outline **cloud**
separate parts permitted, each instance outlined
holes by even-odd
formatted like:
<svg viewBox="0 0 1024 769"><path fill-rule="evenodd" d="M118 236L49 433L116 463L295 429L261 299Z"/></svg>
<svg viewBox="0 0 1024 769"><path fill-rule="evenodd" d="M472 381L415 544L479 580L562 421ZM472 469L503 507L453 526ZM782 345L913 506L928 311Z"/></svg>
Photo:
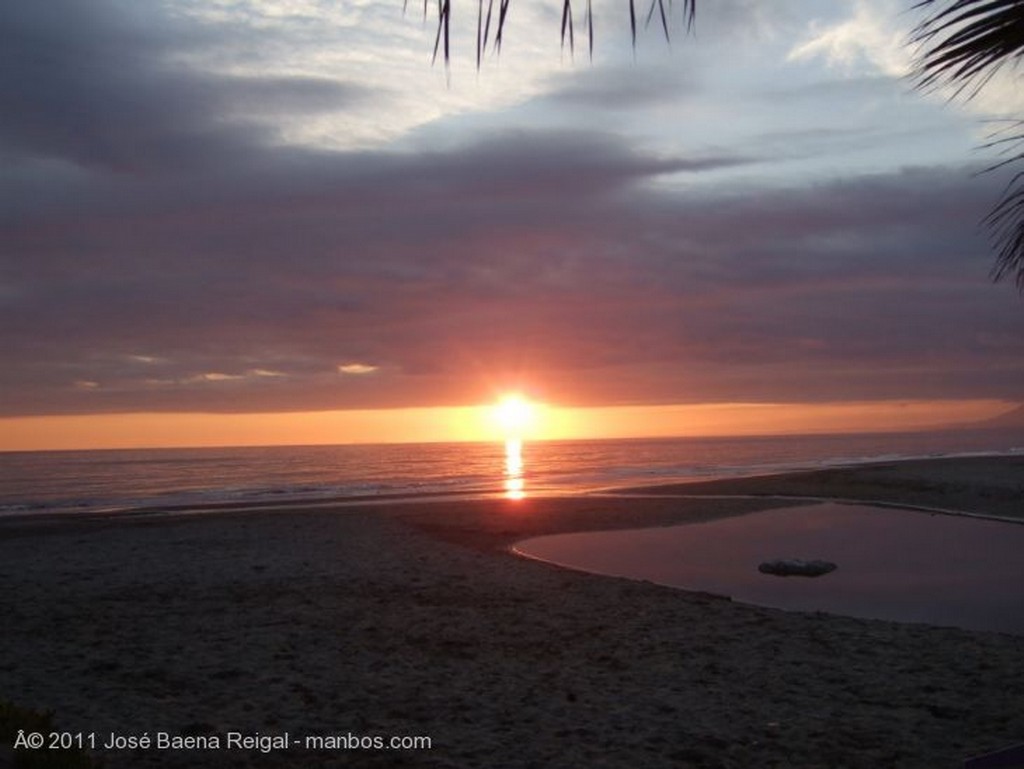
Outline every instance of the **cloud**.
<svg viewBox="0 0 1024 769"><path fill-rule="evenodd" d="M848 76L861 77L879 74L887 78L908 79L914 74L918 50L911 42L913 27L932 12L926 9L909 8L892 0L858 0L847 18L831 23L812 22L803 41L793 46L787 55L790 61L808 61L819 57ZM971 99L960 98L955 87L943 84L926 91L944 102L950 102L970 114L999 118L1018 116L1024 106L1024 90L1020 85L1019 71L1011 67L998 70Z"/></svg>
<svg viewBox="0 0 1024 769"><path fill-rule="evenodd" d="M1018 397L1024 349L1004 332L1017 322L1015 296L987 284L988 248L974 227L999 192L996 177L973 179L964 167L897 168L868 176L860 167L815 183L794 177L770 183L758 174L787 157L833 154L889 134L811 124L797 132L750 124L753 140L736 150L715 136L690 146L644 141L625 127L635 116L662 109L658 91L684 111L704 86L688 73L635 83L613 68L561 79L531 74L532 110L573 104L541 129L493 113L490 128L456 131L445 140L338 149L287 140L279 115L352 114L407 97L373 92L373 78L335 79L311 72L198 67L228 31L149 19L150 6L56 1L52 4L21 4L1 22L17 43L0 51L12 68L0 72L0 195L0 343L5 351L0 409L7 415L144 410L256 411L456 404L479 401L503 382L531 383L538 395L576 403L896 397ZM288 21L290 33L320 34L310 6ZM241 13L244 6L195 6L207 12Z"/></svg>
<svg viewBox="0 0 1024 769"><path fill-rule="evenodd" d="M657 67L648 67L640 70L636 67L595 66L585 70L557 73L549 79L549 91L543 95L542 100L547 105L566 109L617 110L626 111L668 103L677 103L696 93L697 85L694 75L690 71Z"/></svg>
<svg viewBox="0 0 1024 769"><path fill-rule="evenodd" d="M219 372L206 372L189 378L186 382L219 382L239 380L243 376L227 374Z"/></svg>
<svg viewBox="0 0 1024 769"><path fill-rule="evenodd" d="M578 271L552 261L534 273L535 257L526 254L526 265L507 257L522 239L544 250L567 237L556 234L563 221L570 224L662 173L700 173L740 161L734 159L655 157L632 152L616 137L589 132L503 132L447 153L318 153L281 150L258 161L259 184L253 184L251 168L217 170L211 182L196 188L206 170L160 174L112 187L102 177L85 178L79 197L56 207L44 189L60 182L41 177L37 206L29 198L3 229L2 257L11 294L4 334L25 368L52 372L54 392L61 393L61 367L48 363L55 348L67 349L80 375L136 404L148 403L149 383L158 382L164 399L168 385L236 382L262 397L269 376L248 376L252 371L274 371L295 382L319 382L334 368L338 347L349 350L353 361L380 359L405 372L443 371L433 352L444 335L420 341L417 329L440 324L431 317L447 286L473 304L480 295L515 297L538 275L552 285L566 286ZM467 307L453 306L451 318L463 317ZM85 409L105 402L81 401ZM33 404L38 393L22 393Z"/></svg>
<svg viewBox="0 0 1024 769"><path fill-rule="evenodd" d="M374 373L378 371L379 367L365 363L351 362L353 363L340 364L337 366L338 372L342 374L360 376Z"/></svg>
<svg viewBox="0 0 1024 769"><path fill-rule="evenodd" d="M910 73L912 55L908 48L909 28L900 22L901 17L893 2L869 2L861 0L854 4L852 16L836 23L826 24L811 23L807 38L790 50L788 58L796 62L823 56L830 64L850 73L864 74L877 71L894 78L904 77Z"/></svg>
<svg viewBox="0 0 1024 769"><path fill-rule="evenodd" d="M280 141L277 128L259 118L342 110L373 98L364 86L321 77L229 75L196 70L172 64L183 50L198 49L216 43L147 13L145 5L132 6L133 13L107 0L87 3L57 0L45 3L14 2L0 18L0 35L5 41L0 57L0 151L74 163L84 168L139 173L219 165L250 156L257 148Z"/></svg>
<svg viewBox="0 0 1024 769"><path fill-rule="evenodd" d="M216 411L471 403L495 381L531 380L552 397L584 402L815 397L901 397L909 386L947 397L966 394L1006 397L1018 387L1022 349L1000 335L1016 309L1011 295L994 302L986 277L988 253L971 226L992 199L996 180L971 180L965 169L914 169L806 187L681 192L648 184L666 172L702 174L700 163L638 154L608 135L507 131L467 148L431 155L336 153L276 171L279 182L253 193L243 181L212 213L205 201L179 201L172 214L147 207L110 218L51 217L28 228L7 227L3 257L22 297L6 316L0 338L16 363L4 372L7 413L200 407ZM86 393L75 380L102 383Z"/></svg>

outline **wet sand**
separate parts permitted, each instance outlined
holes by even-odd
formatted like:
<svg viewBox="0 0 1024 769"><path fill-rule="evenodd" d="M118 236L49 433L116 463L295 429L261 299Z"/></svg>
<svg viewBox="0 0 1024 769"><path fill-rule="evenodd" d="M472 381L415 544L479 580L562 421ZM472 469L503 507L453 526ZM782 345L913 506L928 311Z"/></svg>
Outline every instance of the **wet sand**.
<svg viewBox="0 0 1024 769"><path fill-rule="evenodd" d="M3 631L0 635L0 699L55 711L58 727L88 734L219 737L219 748L99 750L108 767L284 766L329 767L959 767L964 757L1024 740L1024 637L763 609L645 583L581 574L511 556L504 549L519 539L548 533L672 524L792 504L788 499L676 498L676 494L783 494L884 500L1008 516L1023 513L1024 457L905 463L659 489L654 497L436 501L282 511L51 521L11 519L0 522ZM343 750L305 737L429 735L430 750ZM267 738L287 734L294 747L228 748L228 733Z"/></svg>

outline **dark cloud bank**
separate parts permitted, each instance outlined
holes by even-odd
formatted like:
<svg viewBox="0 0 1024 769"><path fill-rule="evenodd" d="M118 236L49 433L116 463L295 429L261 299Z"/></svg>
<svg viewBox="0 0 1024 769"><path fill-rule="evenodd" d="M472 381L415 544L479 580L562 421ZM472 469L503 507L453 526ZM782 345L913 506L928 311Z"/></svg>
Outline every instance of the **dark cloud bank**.
<svg viewBox="0 0 1024 769"><path fill-rule="evenodd" d="M103 11L103 3L46 2L17 2L0 13L0 338L6 357L0 377L3 415L175 409L239 411L432 405L475 402L502 385L524 383L543 397L578 403L868 399L922 397L1022 397L1024 343L1019 332L1021 305L1009 286L992 286L985 275L992 259L976 223L998 193L995 180L972 178L964 168L911 169L808 187L762 189L698 185L685 192L652 181L704 177L720 169L771 161L743 156L655 157L631 149L620 137L595 131L497 132L455 150L434 153L330 152L284 146L257 113L339 110L374 97L357 85L311 79L213 77L167 64L173 51L217 42ZM610 99L590 86L579 98Z"/></svg>

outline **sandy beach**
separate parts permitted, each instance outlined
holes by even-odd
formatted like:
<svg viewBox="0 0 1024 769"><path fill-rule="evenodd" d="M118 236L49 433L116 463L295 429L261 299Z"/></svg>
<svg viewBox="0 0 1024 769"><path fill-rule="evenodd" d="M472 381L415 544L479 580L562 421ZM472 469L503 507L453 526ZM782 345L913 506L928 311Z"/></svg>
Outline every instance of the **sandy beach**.
<svg viewBox="0 0 1024 769"><path fill-rule="evenodd" d="M792 504L773 495L854 499L909 504L1005 517L1024 517L1024 457L978 458L897 463L643 490L643 497L596 496L517 500L440 500L327 508L48 520L14 517L0 522L3 631L0 635L0 700L54 711L57 729L124 746L93 751L110 767L774 767L960 767L964 758L1024 740L1024 637L773 610L639 582L578 573L509 555L509 545L536 534L674 524ZM346 749L339 744L347 737L430 737L430 749ZM144 736L172 741L177 747L137 746Z"/></svg>

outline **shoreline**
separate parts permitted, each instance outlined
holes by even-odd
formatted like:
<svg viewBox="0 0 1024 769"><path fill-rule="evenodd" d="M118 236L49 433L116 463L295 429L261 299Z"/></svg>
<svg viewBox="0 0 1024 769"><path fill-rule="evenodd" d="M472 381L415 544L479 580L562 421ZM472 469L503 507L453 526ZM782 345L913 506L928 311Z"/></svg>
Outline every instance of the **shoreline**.
<svg viewBox="0 0 1024 769"><path fill-rule="evenodd" d="M351 492L310 493L306 490L289 493L285 490L257 494L251 498L218 498L214 493L211 498L186 500L169 491L154 492L149 496L128 494L127 498L85 499L73 494L67 498L55 498L49 501L19 502L11 500L0 506L0 521L28 517L39 519L46 517L124 516L151 513L181 513L194 514L244 510L273 510L299 508L320 508L356 504L386 504L396 501L496 498L505 494L506 490L499 480L488 486L476 485L470 488L424 490L417 488L388 490L377 493L361 491ZM964 451L945 454L861 456L839 459L750 466L738 474L723 467L724 473L711 471L632 481L623 479L616 483L577 480L570 484L548 484L543 477L530 483L527 493L534 497L557 497L627 493L634 495L657 489L780 477L836 470L858 470L886 464L909 465L925 462L1013 460L1024 456L1024 449L1009 448L1004 450Z"/></svg>
<svg viewBox="0 0 1024 769"><path fill-rule="evenodd" d="M663 497L690 498L768 499L777 497L796 501L834 501L901 508L952 515L966 515L1014 523L1024 519L1024 509L1015 503L1024 494L1024 452L968 452L934 457L880 458L821 467L732 476L714 476L638 485L586 487L577 490L553 491L546 489L526 496L532 499ZM506 491L497 486L486 490L395 493L257 501L219 501L190 504L142 505L96 509L14 510L0 514L0 530L8 522L36 521L56 524L65 521L273 512L282 510L320 510L346 507L405 505L434 502L491 501L508 499ZM978 509L979 501L973 492L968 495L968 506L973 509L947 508L921 503L919 495L902 488L916 468L927 475L949 467L980 466L984 472L1006 475L1012 473L1021 476L1009 495L1003 487L993 501L991 489L986 492L981 508L995 501L1000 512L1009 508L1013 514L1000 517L991 509ZM864 480L881 470L883 477L888 470L898 482L895 485L876 484L876 492L889 495L888 498L869 499L863 492ZM933 476L925 500L957 491L956 484L935 483ZM827 494L809 491L846 485L848 488L852 479L854 491L837 497L835 489Z"/></svg>
<svg viewBox="0 0 1024 769"><path fill-rule="evenodd" d="M1024 637L767 609L646 583L569 571L505 553L508 542L548 533L675 524L793 504L791 500L715 498L727 486L737 493L805 489L869 492L885 487L902 501L969 497L963 485L974 478L972 510L1003 510L1023 479L1024 456L1016 461L918 467L833 470L700 484L692 498L674 498L678 485L651 498L597 496L392 502L273 512L233 511L49 521L0 519L0 578L5 582L5 633L0 635L0 700L55 711L58 729L105 732L356 734L431 735L435 747L426 752L298 750L243 753L138 750L103 752L107 768L220 766L242 760L246 766L467 767L634 767L959 767L963 759L1024 740Z"/></svg>
<svg viewBox="0 0 1024 769"><path fill-rule="evenodd" d="M620 492L642 491L646 494L665 495L684 493L691 495L712 494L726 486L731 493L752 494L759 496L781 495L796 497L839 499L876 504L924 508L954 512L1024 519L1024 454L1010 454L898 460L891 460L786 473L682 484L665 484L619 489ZM950 499L955 504L947 507Z"/></svg>

